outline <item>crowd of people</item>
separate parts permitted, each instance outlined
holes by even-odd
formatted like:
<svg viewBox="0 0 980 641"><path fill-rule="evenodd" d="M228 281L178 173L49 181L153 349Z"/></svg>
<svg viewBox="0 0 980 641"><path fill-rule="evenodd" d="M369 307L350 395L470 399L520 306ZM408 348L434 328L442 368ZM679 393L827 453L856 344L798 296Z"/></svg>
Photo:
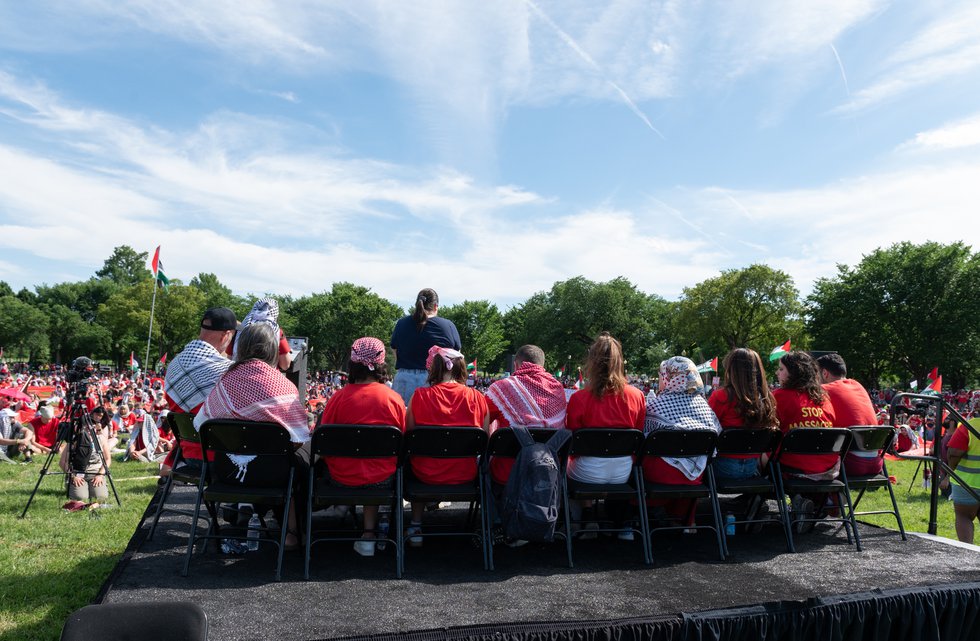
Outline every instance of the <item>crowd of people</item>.
<svg viewBox="0 0 980 641"><path fill-rule="evenodd" d="M770 386L760 354L746 348L733 349L724 359L724 379L706 388L695 364L683 355L664 360L654 381L628 378L621 343L608 333L597 336L588 350L581 376L572 388L544 369L545 352L531 344L516 350L513 372L499 378L469 375L456 326L438 315L439 298L433 289L421 290L413 313L397 321L388 345L376 337L361 337L352 344L347 371L316 373L308 377L306 404L282 371L289 367L289 347L278 324L278 304L271 298L259 300L241 323L228 308L209 308L203 315L199 334L169 364L164 375L95 373L80 396L97 440L63 449L58 461L69 478L70 499L81 502L106 499L105 473L115 453L126 459L161 462L161 477L178 466L199 467L203 456L200 446L188 442L176 449L165 417L169 411L194 414L196 429L210 419L227 418L277 423L286 429L294 446L297 467L308 469L310 435L318 425L347 424L394 426L406 432L417 425L474 426L490 432L508 426L563 428L630 428L643 431L752 429L789 430L813 427L843 428L884 423L894 390L869 391L848 376L842 356L789 352L779 360L775 384ZM17 366L6 373L5 388L22 390L21 397L0 395L0 446L6 446L3 459L44 455L56 446L59 419L70 400L66 373L55 366L32 372ZM355 487L391 485L397 461L330 457L317 464L330 484ZM588 483L621 483L629 479L632 457L570 458L566 471L570 479ZM425 483L454 484L474 479L478 460L413 458L409 462L410 473ZM708 458L646 458L642 471L649 481L676 484L700 484ZM948 434L949 461L972 486L980 489L980 444L962 427ZM783 474L819 480L837 477L841 463L839 456L800 457L782 456ZM791 503L798 532L808 531L820 517L839 511L833 496L795 496ZM713 469L721 478L748 478L768 473L766 456L718 456ZM969 493L953 488L958 537L971 542L978 504ZM654 512L687 528L695 526L696 502L682 499L651 506ZM633 540L635 506L609 501L601 518L613 522L623 540ZM909 424L909 434L935 438L936 417L911 405L898 422ZM353 547L362 556L374 555L379 509L363 507L363 534ZM842 462L849 475L870 475L881 471L880 453L852 452ZM423 545L425 505L413 503L406 533L409 546ZM577 501L570 507L574 521L588 525L600 519L599 505ZM302 513L293 506L288 510L287 549L300 546ZM509 478L512 458L489 462L496 497ZM980 392L953 395L949 401L969 415L980 407ZM765 501L746 501L746 520L758 520ZM387 349L394 351L395 375L386 370ZM121 447L120 435L129 433L126 447ZM301 485L307 474L295 475Z"/></svg>

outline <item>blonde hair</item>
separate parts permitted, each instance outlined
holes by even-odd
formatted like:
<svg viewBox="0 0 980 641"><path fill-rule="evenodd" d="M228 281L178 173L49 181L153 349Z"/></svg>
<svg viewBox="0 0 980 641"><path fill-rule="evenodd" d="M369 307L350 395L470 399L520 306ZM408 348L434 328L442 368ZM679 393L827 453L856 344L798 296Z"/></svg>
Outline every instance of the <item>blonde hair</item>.
<svg viewBox="0 0 980 641"><path fill-rule="evenodd" d="M607 394L620 395L626 387L625 365L621 345L619 341L604 331L596 339L589 348L584 369L584 373L588 381L587 386L597 399Z"/></svg>

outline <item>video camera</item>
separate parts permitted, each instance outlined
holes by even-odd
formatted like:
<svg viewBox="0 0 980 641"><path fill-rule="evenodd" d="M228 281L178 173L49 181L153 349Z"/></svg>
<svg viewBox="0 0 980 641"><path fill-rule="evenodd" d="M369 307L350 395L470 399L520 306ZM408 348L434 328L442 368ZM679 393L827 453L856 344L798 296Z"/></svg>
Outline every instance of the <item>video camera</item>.
<svg viewBox="0 0 980 641"><path fill-rule="evenodd" d="M95 373L95 369L93 361L86 357L82 356L75 359L72 363L66 374L66 381L71 384L77 383L92 377Z"/></svg>

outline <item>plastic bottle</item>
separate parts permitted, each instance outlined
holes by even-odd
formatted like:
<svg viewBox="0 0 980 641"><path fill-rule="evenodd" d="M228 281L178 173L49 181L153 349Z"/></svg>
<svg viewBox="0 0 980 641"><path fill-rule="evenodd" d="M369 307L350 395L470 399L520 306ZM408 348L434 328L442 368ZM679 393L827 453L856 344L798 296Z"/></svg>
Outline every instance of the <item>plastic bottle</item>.
<svg viewBox="0 0 980 641"><path fill-rule="evenodd" d="M258 550L261 524L260 518L257 513L253 513L248 523L247 540L247 547L248 551L253 552Z"/></svg>
<svg viewBox="0 0 980 641"><path fill-rule="evenodd" d="M378 527L378 536L376 544L376 549L385 551L387 542L386 540L389 534L389 530L390 526L388 517L386 514L382 514Z"/></svg>
<svg viewBox="0 0 980 641"><path fill-rule="evenodd" d="M735 526L735 517L733 513L728 513L725 518L725 531L727 536L731 536L735 535L736 531Z"/></svg>

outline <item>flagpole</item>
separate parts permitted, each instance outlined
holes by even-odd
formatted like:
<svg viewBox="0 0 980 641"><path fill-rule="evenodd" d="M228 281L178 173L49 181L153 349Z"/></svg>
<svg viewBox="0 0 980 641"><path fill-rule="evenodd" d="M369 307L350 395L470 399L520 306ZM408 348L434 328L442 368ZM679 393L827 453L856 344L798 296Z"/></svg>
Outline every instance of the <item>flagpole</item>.
<svg viewBox="0 0 980 641"><path fill-rule="evenodd" d="M155 307L155 300L157 289L157 281L155 275L153 285L153 293L151 305L151 314L149 326L149 330L147 343L146 354L144 361L144 367L147 367L149 356L152 333L153 319Z"/></svg>

